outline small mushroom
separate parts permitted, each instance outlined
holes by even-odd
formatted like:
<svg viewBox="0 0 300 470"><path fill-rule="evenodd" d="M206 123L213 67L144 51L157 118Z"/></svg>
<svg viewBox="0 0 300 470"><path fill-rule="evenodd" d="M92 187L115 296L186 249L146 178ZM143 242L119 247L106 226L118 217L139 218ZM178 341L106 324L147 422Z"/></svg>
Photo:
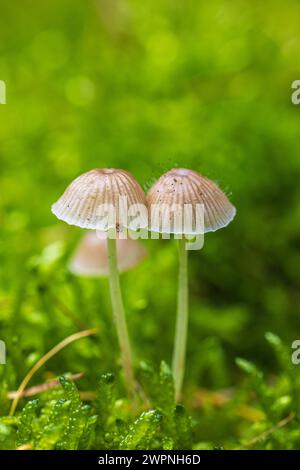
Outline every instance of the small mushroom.
<svg viewBox="0 0 300 470"><path fill-rule="evenodd" d="M65 221L69 224L78 226L82 228L95 229L108 232L107 242L110 292L114 317L120 346L122 364L124 371L125 382L129 395L132 395L135 387L132 360L132 355L127 326L120 285L117 261L116 244L116 232L119 227L126 226L126 218L124 224L124 217L127 208L135 205L145 207L145 196L143 190L131 174L126 171L118 169L101 169L97 168L89 171L77 177L67 188L61 197L52 207L52 211L58 219ZM128 206L124 209L124 198Z"/></svg>
<svg viewBox="0 0 300 470"><path fill-rule="evenodd" d="M179 240L179 268L177 313L175 337L172 367L175 385L176 400L180 400L182 384L184 376L188 323L188 256L186 242L186 235L200 235L207 232L215 231L229 224L236 214L236 210L222 191L214 182L194 171L187 169L173 169L160 177L147 194L147 201L150 212L149 229L154 232L163 233L173 233ZM195 220L202 213L202 224L195 224ZM185 224L183 219L185 213L189 215L189 224Z"/></svg>
<svg viewBox="0 0 300 470"><path fill-rule="evenodd" d="M96 231L90 231L82 237L70 261L69 266L70 271L77 276L88 277L96 277L109 276L108 255L107 238L99 237ZM119 273L129 270L141 262L146 255L146 251L142 244L135 240L129 238L125 239L117 238L116 243L118 267Z"/></svg>

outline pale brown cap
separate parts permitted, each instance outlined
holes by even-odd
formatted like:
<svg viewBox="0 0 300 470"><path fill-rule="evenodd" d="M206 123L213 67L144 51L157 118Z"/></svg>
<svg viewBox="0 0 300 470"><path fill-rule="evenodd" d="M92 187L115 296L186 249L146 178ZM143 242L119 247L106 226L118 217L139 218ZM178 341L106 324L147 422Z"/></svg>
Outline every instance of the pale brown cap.
<svg viewBox="0 0 300 470"><path fill-rule="evenodd" d="M108 262L107 239L105 238L105 234L101 234L101 239L96 231L90 231L82 237L76 250L69 263L69 269L73 274L84 277L94 277L107 276L109 272ZM140 263L145 257L147 255L147 251L141 243L135 240L128 238L126 239L116 238L118 268L120 273L126 271Z"/></svg>
<svg viewBox="0 0 300 470"><path fill-rule="evenodd" d="M236 214L236 209L230 202L224 193L214 182L194 171L180 168L182 169L173 169L162 175L149 191L147 197L149 216L149 230L162 233L195 234L215 231L229 224ZM200 206L203 210L202 223L202 228L193 227L192 229L187 231L180 226L174 229L176 216L185 205L189 205L192 212L193 221ZM158 221L163 219L168 222L171 228L170 232L167 232ZM177 211L167 211L173 207L177 207ZM163 208L165 208L165 215Z"/></svg>
<svg viewBox="0 0 300 470"><path fill-rule="evenodd" d="M138 204L145 206L145 196L141 187L132 175L128 171L117 169L97 169L92 170L77 177L67 188L61 197L53 205L51 209L58 219L62 220L71 225L75 225L82 228L104 230L112 228L116 228L120 225L128 227L121 216L124 209L123 202L120 203L120 198L126 198L128 207ZM106 205L114 205L116 216L116 224L110 224L103 216L102 209ZM144 217L143 227L147 226L147 221ZM111 216L112 211L109 211Z"/></svg>

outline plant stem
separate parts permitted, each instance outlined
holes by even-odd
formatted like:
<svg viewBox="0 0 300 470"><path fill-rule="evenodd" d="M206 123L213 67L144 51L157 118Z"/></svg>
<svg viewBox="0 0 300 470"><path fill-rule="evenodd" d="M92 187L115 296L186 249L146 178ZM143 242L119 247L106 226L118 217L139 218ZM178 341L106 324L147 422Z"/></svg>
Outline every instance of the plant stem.
<svg viewBox="0 0 300 470"><path fill-rule="evenodd" d="M175 397L177 403L180 398L183 379L184 378L186 349L188 325L188 252L185 247L186 243L185 237L179 240L179 265L178 288L178 295L177 312L176 325L175 338L172 367L175 387Z"/></svg>
<svg viewBox="0 0 300 470"><path fill-rule="evenodd" d="M96 334L99 331L95 328L84 330L85 331L78 332L66 338L56 345L41 358L34 365L26 375L19 387L13 400L9 414L9 416L13 416L21 396L25 389L27 385L30 381L34 375L45 363L59 352L64 348L73 342L85 337Z"/></svg>
<svg viewBox="0 0 300 470"><path fill-rule="evenodd" d="M133 396L134 392L134 376L132 362L132 356L127 327L124 308L121 291L118 270L116 248L116 239L108 237L107 239L108 249L109 273L109 278L110 292L113 312L121 353L121 360L124 372L125 383L129 396Z"/></svg>

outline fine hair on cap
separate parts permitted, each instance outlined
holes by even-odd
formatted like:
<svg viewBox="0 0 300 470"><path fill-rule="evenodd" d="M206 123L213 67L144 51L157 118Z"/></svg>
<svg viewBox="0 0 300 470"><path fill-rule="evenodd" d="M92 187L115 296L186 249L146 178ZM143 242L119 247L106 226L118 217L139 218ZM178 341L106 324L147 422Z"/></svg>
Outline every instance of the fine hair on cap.
<svg viewBox="0 0 300 470"><path fill-rule="evenodd" d="M66 222L71 225L75 225L82 228L104 230L115 229L119 227L127 227L133 229L143 228L147 226L147 212L144 192L139 184L129 172L119 169L102 169L98 168L89 171L77 177L67 188L63 194L51 208L57 218ZM134 219L134 226L131 225L130 216ZM135 217L138 212L139 218Z"/></svg>
<svg viewBox="0 0 300 470"><path fill-rule="evenodd" d="M108 276L109 272L108 260L107 237L103 236L104 234L99 235L96 231L90 231L82 237L69 263L69 269L73 274L84 277L93 277ZM119 272L123 272L128 270L139 264L143 260L147 254L147 251L141 243L135 240L128 238L117 238L116 241L117 259Z"/></svg>
<svg viewBox="0 0 300 470"><path fill-rule="evenodd" d="M147 200L149 213L149 230L154 232L193 235L206 233L215 231L228 225L232 220L236 213L236 209L230 202L225 194L214 182L195 171L180 168L182 169L173 169L162 175L149 191L147 196Z"/></svg>

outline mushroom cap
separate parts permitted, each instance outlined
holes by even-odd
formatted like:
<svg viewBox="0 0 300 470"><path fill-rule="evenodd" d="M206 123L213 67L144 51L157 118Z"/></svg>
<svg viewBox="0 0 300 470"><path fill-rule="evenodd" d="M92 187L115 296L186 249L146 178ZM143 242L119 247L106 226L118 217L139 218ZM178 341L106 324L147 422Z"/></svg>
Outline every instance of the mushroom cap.
<svg viewBox="0 0 300 470"><path fill-rule="evenodd" d="M82 228L104 230L112 229L122 225L128 227L122 216L124 212L124 207L122 202L120 202L120 197L126 197L128 207L135 204L145 205L145 196L141 187L135 179L129 172L119 169L102 169L98 168L89 171L77 177L67 188L57 202L53 204L51 209L53 213L57 218L66 222L71 225L75 225ZM106 220L104 215L107 211L107 205L112 205L115 209L115 219L112 224L111 217L113 211L109 210ZM147 221L144 219L143 226L147 226Z"/></svg>
<svg viewBox="0 0 300 470"><path fill-rule="evenodd" d="M236 210L222 190L212 181L196 172L191 170L181 168L179 169L173 169L162 175L149 191L147 195L147 200L149 211L149 230L161 233L171 233L191 235L201 234L215 231L228 225L232 220L236 214ZM184 205L190 205L192 223L189 224L188 230L180 225L176 224L176 214L180 213L184 214ZM194 222L198 213L202 219L201 229ZM170 211L175 204L177 211ZM165 222L167 222L166 227L170 227L170 230L165 228ZM199 213L199 207L204 211Z"/></svg>
<svg viewBox="0 0 300 470"><path fill-rule="evenodd" d="M99 237L96 231L90 231L82 237L69 263L69 270L76 275L86 277L94 277L107 276L109 273L108 259L107 242L107 237ZM145 258L147 252L143 245L137 241L129 238L126 239L116 238L117 250L117 259L119 272L124 272L135 266Z"/></svg>

